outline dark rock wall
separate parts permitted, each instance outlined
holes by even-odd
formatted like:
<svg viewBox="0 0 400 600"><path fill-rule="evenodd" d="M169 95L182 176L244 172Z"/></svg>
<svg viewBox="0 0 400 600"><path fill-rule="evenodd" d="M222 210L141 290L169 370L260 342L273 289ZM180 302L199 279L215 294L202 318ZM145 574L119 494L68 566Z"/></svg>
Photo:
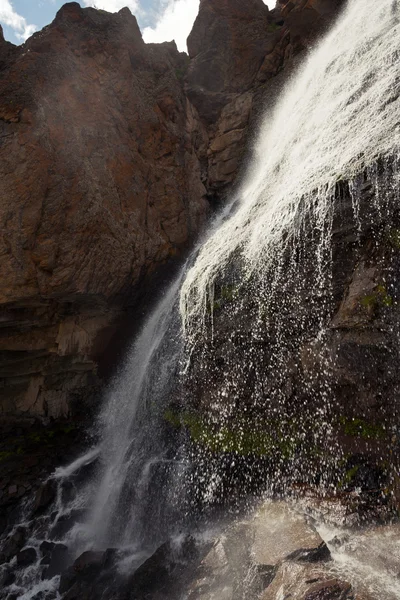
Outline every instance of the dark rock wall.
<svg viewBox="0 0 400 600"><path fill-rule="evenodd" d="M322 232L311 216L300 209L301 220L293 244L288 233L284 250L269 270L260 269L249 278L242 277L239 256L234 257L217 282L214 298L209 303L204 329L198 340L189 371L172 402L170 422L186 430L193 459L206 469L222 472L220 496L234 497L230 490L240 485L247 492L258 485L263 489L271 482L281 490L296 482L331 485L348 491L358 486L369 491L376 503L398 501L399 428L400 406L398 401L400 381L399 313L400 249L398 170L398 158L380 160L351 181L338 181L329 201L331 213Z"/></svg>

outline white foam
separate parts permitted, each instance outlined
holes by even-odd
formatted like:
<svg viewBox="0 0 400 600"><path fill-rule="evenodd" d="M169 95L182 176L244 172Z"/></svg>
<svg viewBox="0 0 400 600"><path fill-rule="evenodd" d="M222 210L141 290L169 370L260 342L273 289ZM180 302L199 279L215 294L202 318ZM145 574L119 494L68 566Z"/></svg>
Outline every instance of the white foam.
<svg viewBox="0 0 400 600"><path fill-rule="evenodd" d="M398 67L400 47L399 0L349 0L346 10L334 28L311 53L300 72L288 85L272 113L266 114L254 149L255 158L250 166L240 192L240 206L236 213L206 242L182 286L180 308L187 338L195 342L207 311L207 301L212 302L214 284L233 258L236 265L241 264L245 276L266 272L274 263L274 259L300 225L297 218L302 198L301 212L317 211L321 227L328 218L332 197L330 191L337 180L350 178L375 161L377 157L393 153L400 146L400 77Z"/></svg>

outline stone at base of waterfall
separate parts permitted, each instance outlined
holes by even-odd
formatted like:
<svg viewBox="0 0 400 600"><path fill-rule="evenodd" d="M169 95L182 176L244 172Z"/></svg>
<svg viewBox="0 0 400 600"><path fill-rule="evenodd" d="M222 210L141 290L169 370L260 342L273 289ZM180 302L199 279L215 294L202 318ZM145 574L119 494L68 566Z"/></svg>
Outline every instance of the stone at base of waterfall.
<svg viewBox="0 0 400 600"><path fill-rule="evenodd" d="M171 540L165 543L135 571L128 584L128 600L175 600L187 596L186 591L193 579L202 560L208 553L212 544L206 541L197 541L191 536Z"/></svg>
<svg viewBox="0 0 400 600"><path fill-rule="evenodd" d="M307 564L301 564L288 561L283 563L279 568L273 581L260 598L260 600L276 600L279 598L290 598L290 600L363 600L355 595L351 585L347 582L334 578L325 567Z"/></svg>
<svg viewBox="0 0 400 600"><path fill-rule="evenodd" d="M43 542L40 547L43 556L41 564L48 564L47 568L42 572L42 580L47 579L51 579L57 575L60 575L67 565L70 558L67 546L59 543L58 544L47 542Z"/></svg>
<svg viewBox="0 0 400 600"><path fill-rule="evenodd" d="M20 568L29 566L36 562L37 558L37 554L35 548L31 547L27 547L19 552L17 555L17 564Z"/></svg>
<svg viewBox="0 0 400 600"><path fill-rule="evenodd" d="M36 491L33 513L39 513L49 506L50 503L55 499L57 488L56 483L54 479L50 479L43 484L42 484L40 488Z"/></svg>
<svg viewBox="0 0 400 600"><path fill-rule="evenodd" d="M259 508L255 514L229 527L214 544L213 548L202 561L189 591L189 600L210 600L215 597L220 600L247 599L256 599L271 585L282 563L289 561L304 570L315 568L309 565L320 565L331 559L329 550L321 538L304 516L297 513L286 502L267 502Z"/></svg>
<svg viewBox="0 0 400 600"><path fill-rule="evenodd" d="M4 544L0 554L0 564L5 562L9 562L13 557L17 555L19 551L23 548L27 538L27 531L26 527L19 526L8 536Z"/></svg>
<svg viewBox="0 0 400 600"><path fill-rule="evenodd" d="M124 578L120 576L116 567L117 562L120 557L119 551L112 548L105 551L86 551L77 558L73 564L62 573L59 586L59 593L63 596L64 600L98 600L101 598L117 598L122 597L126 582Z"/></svg>
<svg viewBox="0 0 400 600"><path fill-rule="evenodd" d="M257 564L266 564L275 566L294 553L299 553L294 559L314 562L321 560L329 560L330 556L322 539L303 514L298 513L285 502L267 502L255 514L250 525L253 532L253 538L252 553ZM316 552L314 559L312 551ZM318 552L322 553L320 558Z"/></svg>

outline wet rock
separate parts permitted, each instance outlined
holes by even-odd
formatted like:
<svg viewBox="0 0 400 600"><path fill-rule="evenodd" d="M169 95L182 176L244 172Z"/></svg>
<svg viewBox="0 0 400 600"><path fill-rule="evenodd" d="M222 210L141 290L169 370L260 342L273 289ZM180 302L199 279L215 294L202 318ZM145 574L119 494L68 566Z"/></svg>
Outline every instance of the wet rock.
<svg viewBox="0 0 400 600"><path fill-rule="evenodd" d="M42 485L37 491L35 496L34 509L33 509L35 513L40 512L47 508L55 498L57 490L57 485L54 479L50 479Z"/></svg>
<svg viewBox="0 0 400 600"><path fill-rule="evenodd" d="M129 600L140 598L144 600L174 600L186 590L196 571L202 558L207 554L211 544L196 544L195 540L190 536L179 542L168 542L164 544L138 568L129 581L127 587Z"/></svg>
<svg viewBox="0 0 400 600"><path fill-rule="evenodd" d="M73 587L76 582L77 578L77 574L73 567L70 567L64 571L63 571L60 579L59 590L60 594L64 594L73 588Z"/></svg>
<svg viewBox="0 0 400 600"><path fill-rule="evenodd" d="M0 559L3 562L8 562L22 549L25 544L27 537L27 528L20 526L15 529L15 530L6 540L3 547L2 551L0 555Z"/></svg>
<svg viewBox="0 0 400 600"><path fill-rule="evenodd" d="M32 597L32 600L54 600L57 598L57 594L54 592L40 591L42 592L39 592Z"/></svg>
<svg viewBox="0 0 400 600"><path fill-rule="evenodd" d="M15 575L11 569L7 564L0 569L0 590L13 584L16 578Z"/></svg>
<svg viewBox="0 0 400 600"><path fill-rule="evenodd" d="M307 521L303 514L297 513L285 502L272 502L266 504L257 512L252 524L254 532L254 540L252 548L256 563L276 566L284 560L290 560L289 556L304 557L316 557L325 555L329 559L330 555L322 539L319 535Z"/></svg>
<svg viewBox="0 0 400 600"><path fill-rule="evenodd" d="M309 549L304 549L302 548L295 551L287 556L286 560L309 563L314 563L330 561L332 559L330 551L324 541L317 548Z"/></svg>
<svg viewBox="0 0 400 600"><path fill-rule="evenodd" d="M17 555L17 563L18 567L26 567L36 562L37 558L37 554L35 548L30 547L24 549L20 552Z"/></svg>
<svg viewBox="0 0 400 600"><path fill-rule="evenodd" d="M126 591L126 578L119 575L116 564L119 552L114 549L109 549L105 552L99 551L87 551L77 558L73 565L66 569L62 574L60 580L59 591L65 600L96 600L101 597L106 598L116 598L125 597Z"/></svg>
<svg viewBox="0 0 400 600"><path fill-rule="evenodd" d="M69 558L68 549L64 544L55 544L51 552L48 567L44 570L42 575L42 579L50 579L59 574L65 569L68 563Z"/></svg>
<svg viewBox="0 0 400 600"><path fill-rule="evenodd" d="M114 566L118 560L121 556L121 551L116 548L108 548L104 553L102 563L104 569L108 569Z"/></svg>
<svg viewBox="0 0 400 600"><path fill-rule="evenodd" d="M304 516L295 512L286 502L267 502L252 515L227 528L216 542L211 550L202 561L194 578L190 585L189 600L206 600L211 597L222 598L226 600L245 600L249 598L257 598L270 586L283 563L287 561L312 562L321 564L330 559L330 552L320 537L308 523Z"/></svg>
<svg viewBox="0 0 400 600"><path fill-rule="evenodd" d="M44 556L51 553L53 550L55 546L55 544L54 542L50 542L46 540L40 544L39 548L42 554L42 556Z"/></svg>
<svg viewBox="0 0 400 600"><path fill-rule="evenodd" d="M349 583L333 579L329 571L320 566L304 565L300 565L299 563L285 562L279 568L273 581L260 598L260 600L275 600L279 597L284 598L290 598L290 600L354 600L354 593Z"/></svg>
<svg viewBox="0 0 400 600"><path fill-rule="evenodd" d="M103 561L105 553L101 551L86 551L77 558L73 564L73 568L75 572L80 573L85 571L97 569L103 565Z"/></svg>
<svg viewBox="0 0 400 600"><path fill-rule="evenodd" d="M340 581L334 579L331 580L313 584L304 596L304 600L354 600L354 594L351 586L349 583Z"/></svg>
<svg viewBox="0 0 400 600"><path fill-rule="evenodd" d="M80 517L84 514L85 511L79 510L73 510L66 514L59 517L56 514L55 519L55 524L51 528L49 535L50 539L62 539L71 528L78 522Z"/></svg>

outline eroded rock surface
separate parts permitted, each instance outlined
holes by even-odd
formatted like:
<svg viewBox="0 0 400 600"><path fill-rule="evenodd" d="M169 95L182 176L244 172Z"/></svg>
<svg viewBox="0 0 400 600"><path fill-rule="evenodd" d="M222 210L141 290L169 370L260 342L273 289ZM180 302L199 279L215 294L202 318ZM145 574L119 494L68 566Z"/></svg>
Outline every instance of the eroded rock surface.
<svg viewBox="0 0 400 600"><path fill-rule="evenodd" d="M193 110L183 92L179 74L187 59L178 52L174 43L145 46L134 16L126 8L115 14L82 8L76 3L68 3L58 13L53 23L18 48L2 45L3 54L8 53L0 73L0 98L1 206L0 275L1 331L0 336L2 399L0 410L3 414L26 414L58 418L70 413L72 397L97 388L96 364L113 332L121 310L132 302L141 284L190 245L206 219L208 208L193 139L200 136L194 125Z"/></svg>
<svg viewBox="0 0 400 600"><path fill-rule="evenodd" d="M238 176L250 130L257 123L259 107L276 94L271 78L292 66L294 56L308 47L310 40L322 32L341 3L337 0L289 2L270 11L261 0L241 3L236 0L202 0L199 13L188 41L189 56L178 52L174 43L144 44L136 20L127 8L113 14L68 3L58 13L53 22L18 48L0 38L0 176L2 236L0 240L1 311L0 344L2 398L0 406L1 415L31 415L57 419L99 400L98 362L111 364L116 339L124 337L124 311L134 310L130 320L140 320L137 301L147 294L145 305L151 304L159 278L192 245L210 210L207 198L219 199Z"/></svg>
<svg viewBox="0 0 400 600"><path fill-rule="evenodd" d="M271 106L284 82L284 77L280 77L278 85L271 81L282 72L290 73L296 56L307 50L320 34L324 32L343 4L343 0L296 0L289 2L279 2L274 10L269 10L262 0L254 0L244 3L234 0L201 0L199 13L188 39L188 48L190 59L186 81L186 94L197 110L200 118L207 128L209 139L207 154L202 161L204 176L209 193L220 197L235 180L240 170L249 136L259 123L260 116L266 105Z"/></svg>

